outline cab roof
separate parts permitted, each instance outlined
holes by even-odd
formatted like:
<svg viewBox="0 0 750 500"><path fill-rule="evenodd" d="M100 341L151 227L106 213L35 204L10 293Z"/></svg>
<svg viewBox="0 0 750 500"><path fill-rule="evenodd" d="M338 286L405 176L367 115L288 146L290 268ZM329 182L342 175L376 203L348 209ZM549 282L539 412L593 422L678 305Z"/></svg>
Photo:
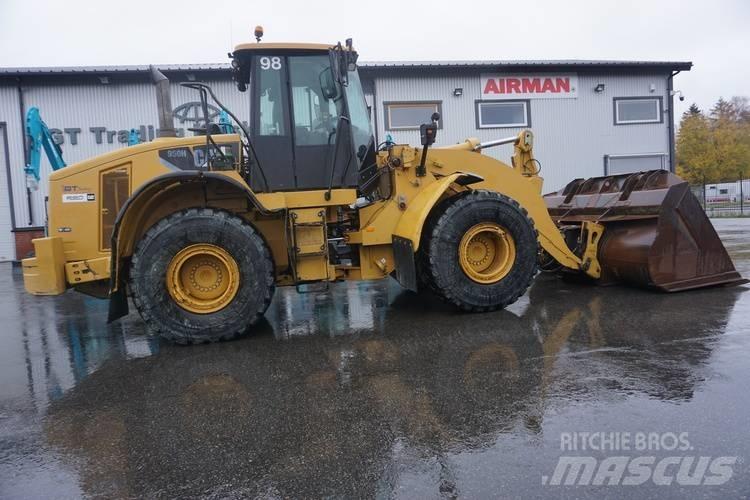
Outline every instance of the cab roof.
<svg viewBox="0 0 750 500"><path fill-rule="evenodd" d="M301 50L308 51L327 51L336 44L306 43L272 43L261 42L257 43L245 43L235 46L235 52L252 51L282 51L286 50L293 51L297 51Z"/></svg>

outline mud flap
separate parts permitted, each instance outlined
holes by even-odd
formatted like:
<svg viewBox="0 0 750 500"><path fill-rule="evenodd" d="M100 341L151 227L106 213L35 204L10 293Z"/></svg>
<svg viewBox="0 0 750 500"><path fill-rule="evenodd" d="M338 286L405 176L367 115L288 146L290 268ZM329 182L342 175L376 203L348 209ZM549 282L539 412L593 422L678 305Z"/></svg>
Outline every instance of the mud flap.
<svg viewBox="0 0 750 500"><path fill-rule="evenodd" d="M396 278L399 283L405 288L412 291L417 292L418 288L416 272L415 257L414 249L412 241L408 239L394 235L392 241L392 245L395 264Z"/></svg>
<svg viewBox="0 0 750 500"><path fill-rule="evenodd" d="M108 324L128 314L129 312L129 308L127 299L127 295L124 284L122 284L117 288L119 289L110 295L109 301Z"/></svg>

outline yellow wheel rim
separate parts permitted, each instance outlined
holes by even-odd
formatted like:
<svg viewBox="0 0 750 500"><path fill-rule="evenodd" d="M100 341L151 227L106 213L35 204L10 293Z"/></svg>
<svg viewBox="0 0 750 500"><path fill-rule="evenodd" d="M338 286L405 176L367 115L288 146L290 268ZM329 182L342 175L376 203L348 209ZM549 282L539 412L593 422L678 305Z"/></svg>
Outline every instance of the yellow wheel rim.
<svg viewBox="0 0 750 500"><path fill-rule="evenodd" d="M239 288L240 280L239 268L233 257L223 248L210 244L195 244L184 248L173 257L169 264L166 275L166 285L170 295L179 306L192 313L203 314L213 313L222 309L230 303L236 295Z"/></svg>
<svg viewBox="0 0 750 500"><path fill-rule="evenodd" d="M459 247L459 260L461 268L468 277L479 284L493 284L504 278L512 269L516 256L516 249L514 240L508 231L498 224L491 222L485 222L473 226L462 237Z"/></svg>

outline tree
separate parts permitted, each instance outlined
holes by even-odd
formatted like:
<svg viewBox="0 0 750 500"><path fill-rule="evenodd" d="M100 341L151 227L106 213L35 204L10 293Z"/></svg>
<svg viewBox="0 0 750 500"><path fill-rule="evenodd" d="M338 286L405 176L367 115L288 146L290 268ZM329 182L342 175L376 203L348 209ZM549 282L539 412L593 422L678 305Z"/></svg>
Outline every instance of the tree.
<svg viewBox="0 0 750 500"><path fill-rule="evenodd" d="M736 96L732 98L732 103L736 110L736 117L739 122L746 124L750 123L750 100L746 97L743 96L741 97Z"/></svg>
<svg viewBox="0 0 750 500"><path fill-rule="evenodd" d="M677 153L677 171L680 176L692 183L701 183L707 178L713 179L716 175L712 143L712 132L709 121L695 104L693 104L682 116L676 143Z"/></svg>
<svg viewBox="0 0 750 500"><path fill-rule="evenodd" d="M714 182L737 179L741 174L744 178L750 170L750 105L746 97L733 97L730 101L720 98L712 108L707 116L694 104L682 115L677 140L677 169L679 174L691 183Z"/></svg>
<svg viewBox="0 0 750 500"><path fill-rule="evenodd" d="M744 97L734 97L729 101L720 99L711 111L710 120L711 118L714 138L716 162L721 172L720 180L734 180L740 175L744 177L750 163L750 122L747 118L750 113L748 107L748 100Z"/></svg>

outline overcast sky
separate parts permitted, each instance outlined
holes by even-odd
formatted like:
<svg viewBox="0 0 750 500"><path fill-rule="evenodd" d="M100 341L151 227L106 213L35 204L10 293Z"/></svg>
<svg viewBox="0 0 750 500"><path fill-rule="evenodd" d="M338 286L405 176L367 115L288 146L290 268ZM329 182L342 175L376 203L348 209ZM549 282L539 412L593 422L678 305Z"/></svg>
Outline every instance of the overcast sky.
<svg viewBox="0 0 750 500"><path fill-rule="evenodd" d="M362 60L539 59L600 59L693 61L693 70L676 77L675 88L684 91L685 103L677 102L679 114L693 101L707 110L719 96L750 95L750 0L614 1L501 1L410 1L342 2L337 1L145 0L0 0L0 66L38 66L224 62L232 44L251 41L253 26L262 23L266 32L265 41L310 41L326 43L353 37Z"/></svg>

